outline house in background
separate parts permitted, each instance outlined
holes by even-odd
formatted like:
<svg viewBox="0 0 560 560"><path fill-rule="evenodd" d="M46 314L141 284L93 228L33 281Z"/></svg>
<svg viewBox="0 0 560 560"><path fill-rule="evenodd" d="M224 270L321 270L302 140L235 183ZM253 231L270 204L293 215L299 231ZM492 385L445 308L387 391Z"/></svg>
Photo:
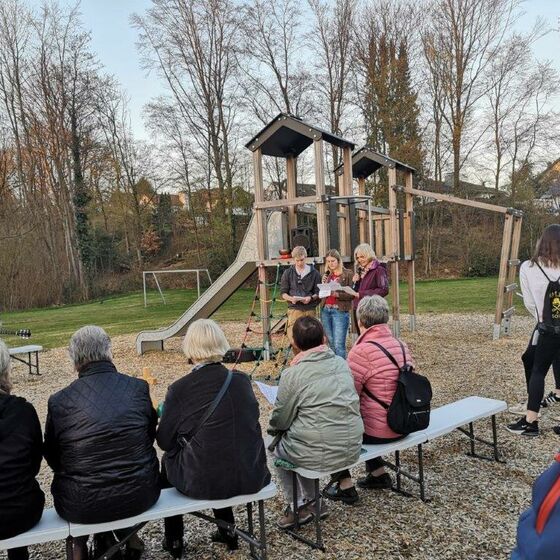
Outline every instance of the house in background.
<svg viewBox="0 0 560 560"><path fill-rule="evenodd" d="M418 188L429 191L453 195L472 200L484 201L495 198L499 193L492 187L488 187L483 183L478 184L470 182L460 178L458 191L454 191L454 173L447 173L445 177L444 181L437 181L433 179L423 179Z"/></svg>
<svg viewBox="0 0 560 560"><path fill-rule="evenodd" d="M560 159L558 159L548 166L537 178L538 189L540 194L534 201L535 206L542 208L553 214L560 214Z"/></svg>

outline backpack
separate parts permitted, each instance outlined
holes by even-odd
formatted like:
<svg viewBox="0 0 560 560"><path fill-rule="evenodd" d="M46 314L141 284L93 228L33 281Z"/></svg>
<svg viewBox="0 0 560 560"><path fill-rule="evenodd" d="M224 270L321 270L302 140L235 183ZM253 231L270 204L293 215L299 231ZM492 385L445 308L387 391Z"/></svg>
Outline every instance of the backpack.
<svg viewBox="0 0 560 560"><path fill-rule="evenodd" d="M534 484L532 506L520 515L517 531L517 546L511 556L511 560L557 560L560 543L560 453L551 466L538 477Z"/></svg>
<svg viewBox="0 0 560 560"><path fill-rule="evenodd" d="M551 280L537 261L536 264L549 282L545 294L542 315L542 322L540 322L538 326L539 332L557 335L560 335L560 277L556 280Z"/></svg>
<svg viewBox="0 0 560 560"><path fill-rule="evenodd" d="M397 434L406 435L428 428L430 419L430 404L432 397L432 388L428 379L414 371L414 367L406 362L406 356L403 344L399 341L403 356L403 365L399 366L393 355L381 345L373 341L366 341L376 346L382 351L399 370L399 374L396 391L390 404L386 404L375 396L364 385L363 390L369 397L377 402L387 410L387 421L390 428Z"/></svg>

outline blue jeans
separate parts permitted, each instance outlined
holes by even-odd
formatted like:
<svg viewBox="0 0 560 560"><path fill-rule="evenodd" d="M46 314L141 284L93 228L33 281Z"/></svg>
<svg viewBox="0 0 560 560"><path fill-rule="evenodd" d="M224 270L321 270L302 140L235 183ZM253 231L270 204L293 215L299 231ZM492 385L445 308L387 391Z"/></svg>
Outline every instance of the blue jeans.
<svg viewBox="0 0 560 560"><path fill-rule="evenodd" d="M346 339L349 323L349 313L335 308L324 306L321 311L321 318L324 329L329 341L330 346L334 350L335 354L345 359L346 357Z"/></svg>

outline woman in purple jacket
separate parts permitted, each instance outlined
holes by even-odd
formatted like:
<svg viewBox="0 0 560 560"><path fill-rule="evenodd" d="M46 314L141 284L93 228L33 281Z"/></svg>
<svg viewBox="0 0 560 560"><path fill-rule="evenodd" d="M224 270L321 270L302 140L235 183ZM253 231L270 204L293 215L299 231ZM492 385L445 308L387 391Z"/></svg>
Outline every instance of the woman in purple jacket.
<svg viewBox="0 0 560 560"><path fill-rule="evenodd" d="M356 310L363 297L377 295L384 297L389 293L389 284L387 274L386 265L378 260L372 247L367 242L359 245L355 248L354 255L357 266L357 271L353 277L353 288L357 293L353 302L353 318L354 332L359 333L359 330L356 317Z"/></svg>

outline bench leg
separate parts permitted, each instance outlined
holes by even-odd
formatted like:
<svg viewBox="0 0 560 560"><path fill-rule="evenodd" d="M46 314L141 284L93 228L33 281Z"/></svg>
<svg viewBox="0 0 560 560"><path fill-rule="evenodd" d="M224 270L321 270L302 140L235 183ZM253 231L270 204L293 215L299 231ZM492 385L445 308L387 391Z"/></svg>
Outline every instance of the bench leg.
<svg viewBox="0 0 560 560"><path fill-rule="evenodd" d="M470 443L470 451L467 455L475 458L487 460L493 460L502 463L506 462L500 458L498 446L497 433L496 418L493 414L491 418L492 428L492 442L475 435L473 422L469 423L469 429L468 431L461 427L457 428L457 430L469 437ZM491 448L494 456L490 457L478 454L475 449L475 441Z"/></svg>
<svg viewBox="0 0 560 560"><path fill-rule="evenodd" d="M250 501L247 505L247 510L248 530L249 534L254 535L253 520L253 506ZM249 543L250 551L250 555L252 558L256 558L255 549L255 545L251 542Z"/></svg>
<svg viewBox="0 0 560 560"><path fill-rule="evenodd" d="M267 546L266 533L265 522L264 501L260 500L258 503L259 515L259 526L261 546L261 560L267 560Z"/></svg>
<svg viewBox="0 0 560 560"><path fill-rule="evenodd" d="M413 497L413 495L402 488L402 476L418 484L420 488L420 499L425 502L429 501L425 495L425 484L423 462L423 449L422 444L417 445L418 469L418 476L414 475L401 467L400 451L395 451L395 463L385 460L384 461L385 466L395 472L396 476L396 484L391 487L391 490L405 497Z"/></svg>
<svg viewBox="0 0 560 560"><path fill-rule="evenodd" d="M425 482L424 478L423 457L423 449L422 444L418 444L418 464L420 492L420 497L423 502L427 501L425 495Z"/></svg>
<svg viewBox="0 0 560 560"><path fill-rule="evenodd" d="M397 449L397 451L395 451L395 455L396 477L397 481L396 488L397 492L401 492L402 479L401 475L400 458L400 453Z"/></svg>
<svg viewBox="0 0 560 560"><path fill-rule="evenodd" d="M41 375L39 369L39 363L38 352L35 352L35 365L36 375Z"/></svg>
<svg viewBox="0 0 560 560"><path fill-rule="evenodd" d="M313 501L315 506L314 525L315 523L315 541L313 541L304 537L299 533L300 527L299 518L298 497L297 486L298 484L296 471L292 471L292 488L294 520L295 521L293 529L287 529L286 531L289 535L315 549L318 549L324 552L325 550L322 540L322 530L320 512L321 505L320 482L319 478L314 480L314 497Z"/></svg>
<svg viewBox="0 0 560 560"><path fill-rule="evenodd" d="M73 560L73 537L69 535L66 539L66 556L67 560Z"/></svg>

